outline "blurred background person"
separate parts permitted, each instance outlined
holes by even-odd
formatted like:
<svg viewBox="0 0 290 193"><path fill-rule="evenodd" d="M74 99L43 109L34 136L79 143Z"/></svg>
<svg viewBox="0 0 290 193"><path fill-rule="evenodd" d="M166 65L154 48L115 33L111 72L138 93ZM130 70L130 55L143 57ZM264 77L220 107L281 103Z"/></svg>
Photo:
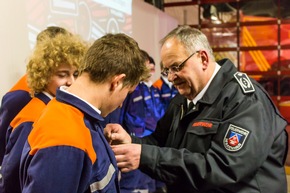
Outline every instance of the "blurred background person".
<svg viewBox="0 0 290 193"><path fill-rule="evenodd" d="M169 105L169 104L171 100L178 92L178 91L168 79L167 76L162 75L162 72L161 75L159 79L154 82L153 86L159 89L161 97L161 100L164 106L165 111ZM163 65L161 61L160 65L161 69L161 73L163 70Z"/></svg>
<svg viewBox="0 0 290 193"><path fill-rule="evenodd" d="M136 136L141 138L151 134L154 130L156 126L157 122L164 113L164 107L161 98L160 92L158 88L154 87L151 79L152 76L155 72L155 63L153 59L146 51L142 50L145 61L146 66L150 71L150 76L146 79L140 82L134 91L128 95L123 104L121 109L120 116L120 122L126 130L130 135ZM139 170L137 170L127 173L122 173L120 183L121 193L132 193L140 191L154 192L157 189L155 180L143 173ZM164 188L160 184L160 188Z"/></svg>

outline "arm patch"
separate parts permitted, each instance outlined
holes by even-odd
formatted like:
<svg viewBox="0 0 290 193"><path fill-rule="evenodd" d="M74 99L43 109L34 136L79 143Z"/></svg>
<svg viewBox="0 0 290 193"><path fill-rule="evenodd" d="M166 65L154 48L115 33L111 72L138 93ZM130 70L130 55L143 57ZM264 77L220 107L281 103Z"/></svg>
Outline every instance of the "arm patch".
<svg viewBox="0 0 290 193"><path fill-rule="evenodd" d="M247 75L246 73L238 72L237 71L234 75L235 78L239 84L242 89L244 93L251 93L255 91L255 89L250 79Z"/></svg>

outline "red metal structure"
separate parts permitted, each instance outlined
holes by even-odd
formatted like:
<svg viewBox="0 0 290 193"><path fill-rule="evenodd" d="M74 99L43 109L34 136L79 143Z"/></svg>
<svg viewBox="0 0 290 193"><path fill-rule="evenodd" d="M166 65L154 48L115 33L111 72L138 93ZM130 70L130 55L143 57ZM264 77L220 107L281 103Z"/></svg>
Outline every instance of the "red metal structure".
<svg viewBox="0 0 290 193"><path fill-rule="evenodd" d="M260 82L264 86L283 115L287 119L290 125L290 17L287 18L283 12L284 7L283 0L252 0L199 0L183 1L169 2L165 1L163 5L165 9L169 7L190 6L194 5L198 7L198 23L190 26L198 28L207 34L212 46L217 59L228 57L235 63L240 71L246 72ZM203 13L205 5L211 5L218 6L222 4L229 4L235 9L230 12L220 12L216 14L220 19L220 23L208 21L203 17ZM228 16L226 22L221 18L225 15ZM264 4L269 7L263 7Z"/></svg>

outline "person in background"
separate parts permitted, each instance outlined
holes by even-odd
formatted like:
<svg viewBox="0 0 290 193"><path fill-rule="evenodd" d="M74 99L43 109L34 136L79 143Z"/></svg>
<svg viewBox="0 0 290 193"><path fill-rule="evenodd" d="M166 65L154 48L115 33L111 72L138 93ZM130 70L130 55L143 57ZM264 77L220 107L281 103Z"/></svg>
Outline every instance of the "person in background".
<svg viewBox="0 0 290 193"><path fill-rule="evenodd" d="M0 113L0 166L1 164L5 153L6 141L6 134L10 123L13 119L20 111L31 99L30 93L29 95L30 90L27 84L27 77L28 76L24 75L19 80L3 97L1 102ZM65 29L61 27L55 26L51 26L49 27L48 27L42 31L37 35L36 43L35 47L37 47L38 43L40 42L47 37L53 38L57 34L66 34L70 33Z"/></svg>
<svg viewBox="0 0 290 193"><path fill-rule="evenodd" d="M170 81L169 83L167 76L165 76L161 74L160 78L154 82L153 86L159 89L160 90L161 98L165 110L167 109L171 100L178 92L178 91L173 85ZM160 63L161 71L162 73L163 69L163 65L164 64Z"/></svg>
<svg viewBox="0 0 290 193"><path fill-rule="evenodd" d="M164 113L163 105L160 99L160 92L157 88L153 86L151 79L152 75L155 73L155 63L150 63L150 57L146 51L142 50L142 52L146 61L146 65L150 72L150 76L145 80L140 82L134 91L134 92L130 93L125 100L121 109L120 116L120 122L128 132L130 134L138 137L142 137L146 136L150 134L155 130L156 124L159 119Z"/></svg>
<svg viewBox="0 0 290 193"><path fill-rule="evenodd" d="M57 90L55 98L51 100L34 124L23 150L20 165L20 177L22 186L22 193L74 193L97 192L108 192L112 193L119 192L118 170L115 158L111 148L104 137L101 123L107 115L118 107L122 106L123 101L129 92L133 92L137 85L143 78L148 76L148 71L144 64L144 59L136 41L125 34L118 33L116 34L107 34L96 40L86 53L79 69L79 76L70 87L62 86Z"/></svg>
<svg viewBox="0 0 290 193"><path fill-rule="evenodd" d="M179 93L172 100L165 114L158 122L156 130L150 135L143 138L128 135L126 131L118 124L108 124L104 131L106 138L111 144L119 167L122 172L127 172L138 169L150 176L166 183L168 192L197 193L241 193L252 192L267 193L271 192L287 193L287 184L284 166L287 150L287 133L285 129L287 123L280 113L263 87L245 73L239 72L233 63L226 58L216 62L213 53L206 36L200 31L189 26L178 26L161 40L161 60L164 66L163 74L167 76L169 81L176 87Z"/></svg>
<svg viewBox="0 0 290 193"><path fill-rule="evenodd" d="M33 124L47 104L55 96L57 88L64 85L66 86L70 86L78 75L78 68L87 49L88 45L77 36L68 33L66 34L58 34L52 38L48 36L37 45L32 54L27 65L27 79L32 99L15 117L11 122L6 135L7 139L6 149L2 164L0 183L0 193L21 193L19 178L19 168L21 155L23 147L31 130Z"/></svg>
<svg viewBox="0 0 290 193"><path fill-rule="evenodd" d="M145 63L147 67L150 71L150 76L145 80L140 82L134 91L128 95L122 106L120 114L120 122L129 134L139 137L143 137L149 135L153 132L160 117L164 114L164 110L163 105L161 101L160 94L159 90L152 85L151 77L155 72L155 64L153 59L149 55L146 51L142 50L143 56L145 59ZM121 192L124 193L132 193L140 191L154 192L156 188L155 185L155 180L138 170L127 173L122 173L120 182Z"/></svg>
<svg viewBox="0 0 290 193"><path fill-rule="evenodd" d="M163 116L167 107L169 105L170 99L167 102L168 98L168 95L165 94L166 90L165 85L159 85L158 80L153 83L153 87L157 88L159 91L161 102L163 105L163 114L160 114L160 118ZM155 191L152 192L154 193L166 193L167 191L165 183L162 182L157 180L154 180L153 183L154 184L153 187L155 187ZM167 82L163 84L170 84L171 84L171 87L168 85L169 86L171 90L171 94L170 98L172 98L179 92L173 87L172 88L172 83L171 83L166 79L165 81L167 80ZM149 62L150 64L154 64L154 67L156 66L155 63L154 59L150 56L149 57ZM154 68L154 73L155 73L155 69ZM168 104L166 103L168 102ZM153 74L152 75L153 77ZM161 77L160 78L161 80Z"/></svg>

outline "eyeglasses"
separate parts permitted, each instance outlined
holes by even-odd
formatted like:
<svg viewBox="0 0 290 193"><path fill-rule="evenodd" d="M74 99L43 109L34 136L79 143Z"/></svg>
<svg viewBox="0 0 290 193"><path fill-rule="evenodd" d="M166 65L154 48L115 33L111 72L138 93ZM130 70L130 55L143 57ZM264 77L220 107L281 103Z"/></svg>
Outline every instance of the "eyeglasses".
<svg viewBox="0 0 290 193"><path fill-rule="evenodd" d="M174 74L182 70L182 69L187 61L188 60L194 55L200 51L197 51L192 54L182 62L178 65L174 65L169 67L170 68L164 68L162 72L161 73L162 75L167 76L170 74Z"/></svg>

